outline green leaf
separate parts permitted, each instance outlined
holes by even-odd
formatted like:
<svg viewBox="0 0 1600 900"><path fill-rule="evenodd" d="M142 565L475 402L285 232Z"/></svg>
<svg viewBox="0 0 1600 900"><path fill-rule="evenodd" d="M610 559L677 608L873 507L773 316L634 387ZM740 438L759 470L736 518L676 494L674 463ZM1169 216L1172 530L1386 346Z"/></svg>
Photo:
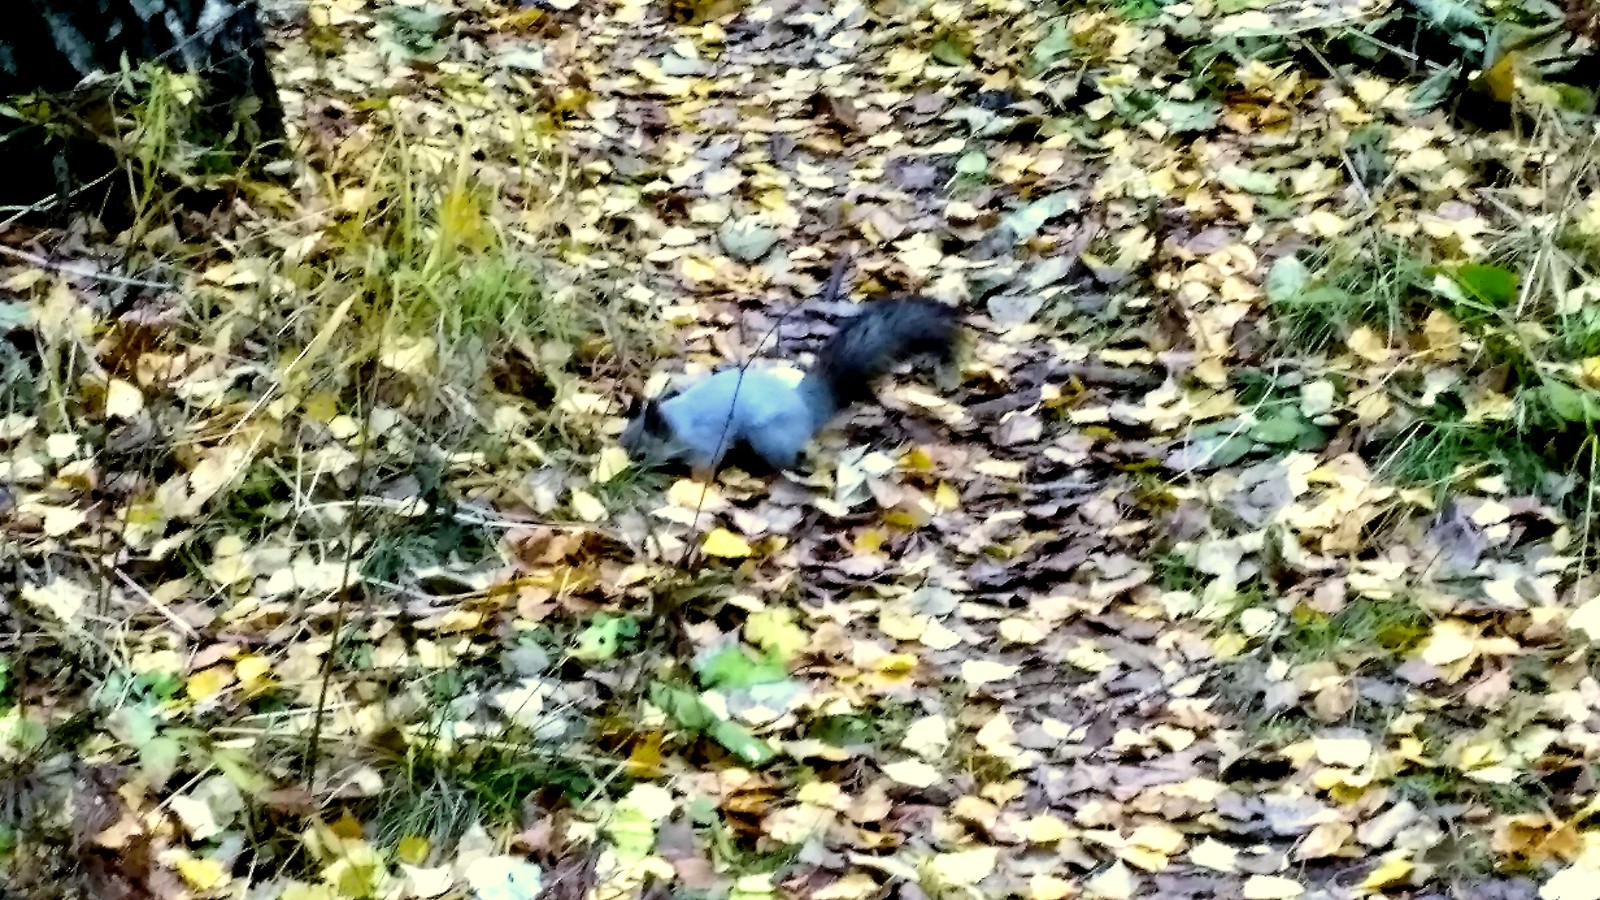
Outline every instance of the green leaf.
<svg viewBox="0 0 1600 900"><path fill-rule="evenodd" d="M1059 60L1071 51L1071 37L1065 20L1058 18L1051 23L1050 29L1042 40L1033 48L1032 59L1034 74L1041 74L1047 71Z"/></svg>
<svg viewBox="0 0 1600 900"><path fill-rule="evenodd" d="M242 792L259 798L275 786L271 780L255 768L254 760L250 759L245 753L231 749L214 749L211 754L211 762Z"/></svg>
<svg viewBox="0 0 1600 900"><path fill-rule="evenodd" d="M1572 423L1587 423L1600 421L1600 396L1593 391L1581 388L1559 381L1545 383L1538 391L1545 404L1558 419Z"/></svg>
<svg viewBox="0 0 1600 900"><path fill-rule="evenodd" d="M750 614L743 628L747 637L764 651L772 661L787 664L809 645L810 635L796 623L796 615L793 609L781 608L760 611Z"/></svg>
<svg viewBox="0 0 1600 900"><path fill-rule="evenodd" d="M1480 5L1459 0L1414 0L1413 5L1435 26L1445 33L1453 43L1465 49L1481 52L1486 44L1480 36L1489 24ZM1481 58L1474 63L1482 63Z"/></svg>
<svg viewBox="0 0 1600 900"><path fill-rule="evenodd" d="M1479 300L1496 308L1504 308L1513 304L1518 298L1519 287L1517 274L1502 267L1478 264L1467 264L1459 267L1454 274L1456 281L1467 291Z"/></svg>
<svg viewBox="0 0 1600 900"><path fill-rule="evenodd" d="M931 54L935 60L950 66L966 66L969 62L967 55L961 48L946 40L941 40L932 47Z"/></svg>
<svg viewBox="0 0 1600 900"><path fill-rule="evenodd" d="M1009 230L1019 242L1033 237L1049 220L1066 212L1071 202L1069 197L1064 193L1057 193L1041 198L1002 217L1001 224Z"/></svg>
<svg viewBox="0 0 1600 900"><path fill-rule="evenodd" d="M1294 300L1304 292L1311 282L1312 276L1309 270L1297 256L1289 255L1280 258L1273 264L1266 277L1265 288L1268 299L1274 303L1284 303Z"/></svg>
<svg viewBox="0 0 1600 900"><path fill-rule="evenodd" d="M1444 68L1435 71L1420 83L1409 95L1412 111L1419 113L1428 111L1438 106L1453 94L1453 90L1460 77L1461 63L1457 61Z"/></svg>
<svg viewBox="0 0 1600 900"><path fill-rule="evenodd" d="M619 650L624 639L636 637L638 630L637 622L630 617L599 615L579 634L577 645L573 651L573 657L585 661L600 661L614 658Z"/></svg>
<svg viewBox="0 0 1600 900"><path fill-rule="evenodd" d="M1280 179L1274 175L1257 172L1237 166L1227 166L1219 174L1219 178L1223 184L1233 190L1240 190L1255 194L1273 194L1278 192L1280 187Z"/></svg>
<svg viewBox="0 0 1600 900"><path fill-rule="evenodd" d="M708 736L744 762L753 766L763 765L773 759L776 753L770 745L756 736L743 726L727 720L718 719L707 731Z"/></svg>
<svg viewBox="0 0 1600 900"><path fill-rule="evenodd" d="M715 719L714 715L697 694L687 689L661 682L651 683L649 690L651 703L659 708L682 727L688 730L699 732L708 727Z"/></svg>
<svg viewBox="0 0 1600 900"><path fill-rule="evenodd" d="M1167 468L1179 471L1207 471L1229 466L1255 449L1256 443L1248 434L1215 435L1197 436L1168 456L1165 461Z"/></svg>
<svg viewBox="0 0 1600 900"><path fill-rule="evenodd" d="M787 671L780 665L769 660L758 658L746 648L738 644L729 644L708 657L699 669L701 683L708 689L738 690L756 685L782 681L787 678Z"/></svg>
<svg viewBox="0 0 1600 900"><path fill-rule="evenodd" d="M651 683L649 691L651 702L685 729L709 737L748 765L762 765L774 758L776 754L772 747L740 724L717 717L698 695L686 689L660 682Z"/></svg>
<svg viewBox="0 0 1600 900"><path fill-rule="evenodd" d="M28 304L17 301L0 301L0 335L25 327L32 321L32 315Z"/></svg>
<svg viewBox="0 0 1600 900"><path fill-rule="evenodd" d="M1257 421L1251 429L1251 437L1258 442L1268 444L1286 444L1294 442L1300 437L1304 429L1304 420L1298 416L1288 415L1279 415Z"/></svg>
<svg viewBox="0 0 1600 900"><path fill-rule="evenodd" d="M959 157L956 164L956 173L967 176L981 176L987 173L989 162L987 155L982 150L972 150Z"/></svg>
<svg viewBox="0 0 1600 900"><path fill-rule="evenodd" d="M1212 100L1199 100L1190 102L1164 101L1160 104L1158 112L1160 119L1175 132L1192 132L1208 130L1214 126L1220 117L1221 104Z"/></svg>
<svg viewBox="0 0 1600 900"><path fill-rule="evenodd" d="M743 262L753 262L765 256L778 239L778 231L762 225L752 218L726 220L718 230L718 242L729 255Z"/></svg>

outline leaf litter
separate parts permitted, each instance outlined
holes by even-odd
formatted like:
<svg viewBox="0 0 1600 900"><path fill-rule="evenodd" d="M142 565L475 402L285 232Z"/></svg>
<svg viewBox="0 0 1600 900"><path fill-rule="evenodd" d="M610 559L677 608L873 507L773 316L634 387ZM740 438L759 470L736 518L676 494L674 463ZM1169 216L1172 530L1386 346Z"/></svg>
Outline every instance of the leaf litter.
<svg viewBox="0 0 1600 900"><path fill-rule="evenodd" d="M727 897L1595 897L1595 583L1591 571L1599 196L1582 90L1558 76L1584 59L1582 37L1515 38L1493 9L1466 4L1132 3L1063 10L1011 2L542 4L319 2L274 5L273 60L304 155L286 185L246 185L221 219L141 233L159 259L188 259L171 290L124 311L101 278L117 250L75 233L27 238L76 261L58 270L13 257L5 270L4 518L15 584L2 678L15 840L49 843L56 810L73 810L77 841L57 840L99 896L630 896L668 890ZM838 312L811 302L839 253L852 253L855 297L914 291L962 305L974 330L954 385L901 377L822 438L803 472L763 480L728 471L713 487L639 472L615 447L623 398L727 358L803 356ZM8 878L48 878L47 861L12 855ZM1477 119L1442 108L1440 84L1481 108ZM1407 51L1390 39L1407 15L1426 38Z"/></svg>

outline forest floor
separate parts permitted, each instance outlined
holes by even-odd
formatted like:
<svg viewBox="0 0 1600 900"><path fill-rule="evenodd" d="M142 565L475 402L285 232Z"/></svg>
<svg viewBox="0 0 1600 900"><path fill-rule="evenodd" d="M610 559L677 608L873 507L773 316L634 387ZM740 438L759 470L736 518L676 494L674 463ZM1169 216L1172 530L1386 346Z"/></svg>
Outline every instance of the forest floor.
<svg viewBox="0 0 1600 900"><path fill-rule="evenodd" d="M196 97L185 78L141 73L127 164L149 189L129 229L0 230L0 528L5 528L0 743L7 883L37 896L365 898L369 897L1066 898L1600 898L1600 696L1593 490L1600 400L1600 169L1591 96L1552 79L1587 50L1578 17L1532 40L1540 5L1397 7L1337 0L1134 0L1069 8L1011 0L669 0L657 3L315 0L267 4L267 24L294 151L271 180L211 174L181 138ZM799 472L759 478L728 470L712 485L633 467L616 444L629 400L726 360L801 364L855 301L910 291L959 305L970 332L950 372L901 371L816 441ZM846 301L816 299L839 256L850 259Z"/></svg>

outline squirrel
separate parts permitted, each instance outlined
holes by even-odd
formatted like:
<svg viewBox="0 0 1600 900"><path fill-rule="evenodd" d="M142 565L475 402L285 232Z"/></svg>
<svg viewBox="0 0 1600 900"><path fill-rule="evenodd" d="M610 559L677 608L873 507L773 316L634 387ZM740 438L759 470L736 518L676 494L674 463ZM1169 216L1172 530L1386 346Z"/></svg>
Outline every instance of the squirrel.
<svg viewBox="0 0 1600 900"><path fill-rule="evenodd" d="M810 438L840 411L871 396L872 382L902 360L929 351L944 360L949 358L957 336L958 310L934 300L915 296L867 302L860 313L844 322L816 355L815 361L797 386L773 372L739 367L724 368L678 392L647 401L634 414L620 437L623 448L634 459L654 464L686 462L697 477L710 478L733 447L746 447L775 471L792 469ZM826 303L839 294L847 259L838 260L823 293Z"/></svg>

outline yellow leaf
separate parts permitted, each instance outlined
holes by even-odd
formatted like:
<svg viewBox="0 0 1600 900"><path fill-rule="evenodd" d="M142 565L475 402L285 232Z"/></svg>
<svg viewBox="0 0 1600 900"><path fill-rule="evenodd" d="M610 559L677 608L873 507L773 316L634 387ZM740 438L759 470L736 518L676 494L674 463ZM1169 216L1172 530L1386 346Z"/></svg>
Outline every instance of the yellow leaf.
<svg viewBox="0 0 1600 900"><path fill-rule="evenodd" d="M1409 859L1399 855L1391 855L1370 872L1360 885L1363 890L1380 890L1404 883L1415 867Z"/></svg>
<svg viewBox="0 0 1600 900"><path fill-rule="evenodd" d="M41 506L44 512L42 526L44 533L52 537L60 537L68 534L87 522L87 514L83 511L76 508L63 506Z"/></svg>
<svg viewBox="0 0 1600 900"><path fill-rule="evenodd" d="M200 841L208 840L222 830L210 806L201 799L191 796L178 796L170 799L167 804L177 816L192 839Z"/></svg>
<svg viewBox="0 0 1600 900"><path fill-rule="evenodd" d="M1017 618L1010 618L1002 621L997 628L1001 637L1009 643L1020 644L1036 644L1042 641L1046 636L1046 632L1041 629L1038 624L1030 620Z"/></svg>
<svg viewBox="0 0 1600 900"><path fill-rule="evenodd" d="M1337 236L1349 228L1348 221L1327 210L1314 210L1296 223L1303 230L1325 238Z"/></svg>
<svg viewBox="0 0 1600 900"><path fill-rule="evenodd" d="M384 341L378 357L380 364L400 373L420 377L431 373L435 356L435 342L427 336L417 337L401 335L390 337Z"/></svg>
<svg viewBox="0 0 1600 900"><path fill-rule="evenodd" d="M185 881L193 888L200 891L210 891L219 888L228 881L227 873L220 862L211 859L183 858L176 863L176 869Z"/></svg>
<svg viewBox="0 0 1600 900"><path fill-rule="evenodd" d="M752 548L744 539L723 528L717 528L708 534L703 542L702 549L709 555L721 558L746 558L752 555Z"/></svg>
<svg viewBox="0 0 1600 900"><path fill-rule="evenodd" d="M667 491L667 501L676 507L697 512L713 512L727 507L728 503L714 486L692 479L685 478L677 480Z"/></svg>
<svg viewBox="0 0 1600 900"><path fill-rule="evenodd" d="M1169 855L1180 852L1185 845L1186 841L1182 833L1172 826L1162 823L1154 823L1137 826L1129 837L1128 843L1146 848L1159 853Z"/></svg>
<svg viewBox="0 0 1600 900"><path fill-rule="evenodd" d="M597 522L604 521L609 514L604 505L594 496L588 492L577 489L572 489L570 497L570 505L574 513L580 518L588 522Z"/></svg>
<svg viewBox="0 0 1600 900"><path fill-rule="evenodd" d="M1170 861L1167 855L1141 847L1133 846L1124 846L1116 851L1118 858L1139 869L1150 872L1162 872L1169 866Z"/></svg>
<svg viewBox="0 0 1600 900"><path fill-rule="evenodd" d="M1567 622L1568 628L1583 631L1590 643L1600 642L1600 594L1583 603L1569 615Z"/></svg>
<svg viewBox="0 0 1600 900"><path fill-rule="evenodd" d="M602 451L597 464L591 474L591 480L598 484L604 484L609 482L628 468L631 463L626 451L619 446L611 446Z"/></svg>
<svg viewBox="0 0 1600 900"><path fill-rule="evenodd" d="M1132 873L1124 862L1119 861L1084 884L1089 896L1106 900L1131 900L1136 894L1138 886Z"/></svg>
<svg viewBox="0 0 1600 900"><path fill-rule="evenodd" d="M251 448L241 444L231 444L208 451L189 472L190 495L187 499L185 512L196 513L208 501L233 482L251 460Z"/></svg>
<svg viewBox="0 0 1600 900"><path fill-rule="evenodd" d="M219 665L208 668L193 674L187 680L185 686L186 693L193 701L203 701L215 696L234 683L235 677L231 667Z"/></svg>
<svg viewBox="0 0 1600 900"><path fill-rule="evenodd" d="M1255 875L1245 881L1242 890L1242 896L1247 900L1288 900L1305 894L1305 888L1294 880L1279 876Z"/></svg>
<svg viewBox="0 0 1600 900"><path fill-rule="evenodd" d="M942 716L926 716L912 723L907 729L900 745L921 757L931 759L942 755L948 749L950 742L950 722Z"/></svg>
<svg viewBox="0 0 1600 900"><path fill-rule="evenodd" d="M938 770L926 762L916 759L909 759L881 766L883 774L895 782L917 788L926 788L943 781L942 777Z"/></svg>
<svg viewBox="0 0 1600 900"><path fill-rule="evenodd" d="M122 379L111 379L107 387L106 402L106 412L108 416L131 420L140 413L144 406L144 397L136 386Z"/></svg>
<svg viewBox="0 0 1600 900"><path fill-rule="evenodd" d="M1350 737L1348 738L1317 738L1312 741L1313 749L1319 761L1327 765L1343 766L1354 769L1363 766L1371 758L1372 748L1370 741L1363 737Z"/></svg>
<svg viewBox="0 0 1600 900"><path fill-rule="evenodd" d="M1025 896L1030 900L1063 900L1076 894L1075 884L1057 876L1046 873L1039 873L1030 878Z"/></svg>
<svg viewBox="0 0 1600 900"><path fill-rule="evenodd" d="M293 386L299 374L314 363L325 351L335 335L342 329L344 322L357 298L364 295L359 291L352 291L335 309L306 348L289 363L282 372L281 381L287 386Z"/></svg>
<svg viewBox="0 0 1600 900"><path fill-rule="evenodd" d="M30 604L51 613L66 624L78 624L82 617L85 606L92 595L86 588L59 576L42 588L27 584L21 587L21 597Z"/></svg>
<svg viewBox="0 0 1600 900"><path fill-rule="evenodd" d="M463 185L458 185L450 190L441 201L439 215L442 240L449 246L477 244L483 232L483 212L477 194Z"/></svg>
<svg viewBox="0 0 1600 900"><path fill-rule="evenodd" d="M1361 326L1354 331L1347 340L1347 347L1358 356L1372 363L1382 363L1390 357L1390 349L1386 340L1382 338L1372 329L1366 326Z"/></svg>
<svg viewBox="0 0 1600 900"><path fill-rule="evenodd" d="M1023 821L1019 829L1020 834L1030 843L1055 843L1072 836L1072 830L1061 818L1048 814L1040 814Z"/></svg>
<svg viewBox="0 0 1600 900"><path fill-rule="evenodd" d="M1020 669L1018 665L1006 664L988 660L969 660L962 663L961 677L968 685L975 686L1006 680L1015 676Z"/></svg>
<svg viewBox="0 0 1600 900"><path fill-rule="evenodd" d="M1294 860L1310 860L1331 857L1340 851L1354 833L1354 828L1347 822L1330 821L1321 823L1312 829L1294 850Z"/></svg>
<svg viewBox="0 0 1600 900"><path fill-rule="evenodd" d="M946 482L941 481L935 491L934 498L935 506L942 512L952 511L960 508L960 494Z"/></svg>
<svg viewBox="0 0 1600 900"><path fill-rule="evenodd" d="M1541 887L1539 894L1540 900L1600 900L1600 869L1580 864L1569 867L1558 872Z"/></svg>
<svg viewBox="0 0 1600 900"><path fill-rule="evenodd" d="M1438 622L1419 650L1420 657L1430 665L1443 667L1466 658L1475 653L1477 642L1477 631L1459 619L1448 619Z"/></svg>
<svg viewBox="0 0 1600 900"><path fill-rule="evenodd" d="M1502 103L1509 103L1514 99L1516 85L1517 51L1509 51L1483 74L1482 78L1492 97Z"/></svg>
<svg viewBox="0 0 1600 900"><path fill-rule="evenodd" d="M975 885L994 871L999 853L995 847L981 847L957 852L937 854L930 863L931 869L942 884L947 886L968 887Z"/></svg>
<svg viewBox="0 0 1600 900"><path fill-rule="evenodd" d="M1234 848L1213 839L1208 838L1190 850L1189 858L1194 864L1220 872L1235 872L1237 852Z"/></svg>
<svg viewBox="0 0 1600 900"><path fill-rule="evenodd" d="M400 839L396 848L396 857L402 862L412 865L421 865L426 859L430 850L430 844L427 838L415 835L405 835Z"/></svg>
<svg viewBox="0 0 1600 900"><path fill-rule="evenodd" d="M751 613L747 619L744 628L745 637L770 654L772 658L786 663L796 657L809 644L809 633L795 622L795 612L791 609L775 609Z"/></svg>
<svg viewBox="0 0 1600 900"><path fill-rule="evenodd" d="M235 662L234 667L235 672L241 684L247 691L254 692L259 691L271 685L271 663L265 658L258 655L251 654L242 657Z"/></svg>
<svg viewBox="0 0 1600 900"><path fill-rule="evenodd" d="M681 273L686 280L699 283L712 281L717 278L717 270L714 264L702 257L694 256L685 256L681 264Z"/></svg>

